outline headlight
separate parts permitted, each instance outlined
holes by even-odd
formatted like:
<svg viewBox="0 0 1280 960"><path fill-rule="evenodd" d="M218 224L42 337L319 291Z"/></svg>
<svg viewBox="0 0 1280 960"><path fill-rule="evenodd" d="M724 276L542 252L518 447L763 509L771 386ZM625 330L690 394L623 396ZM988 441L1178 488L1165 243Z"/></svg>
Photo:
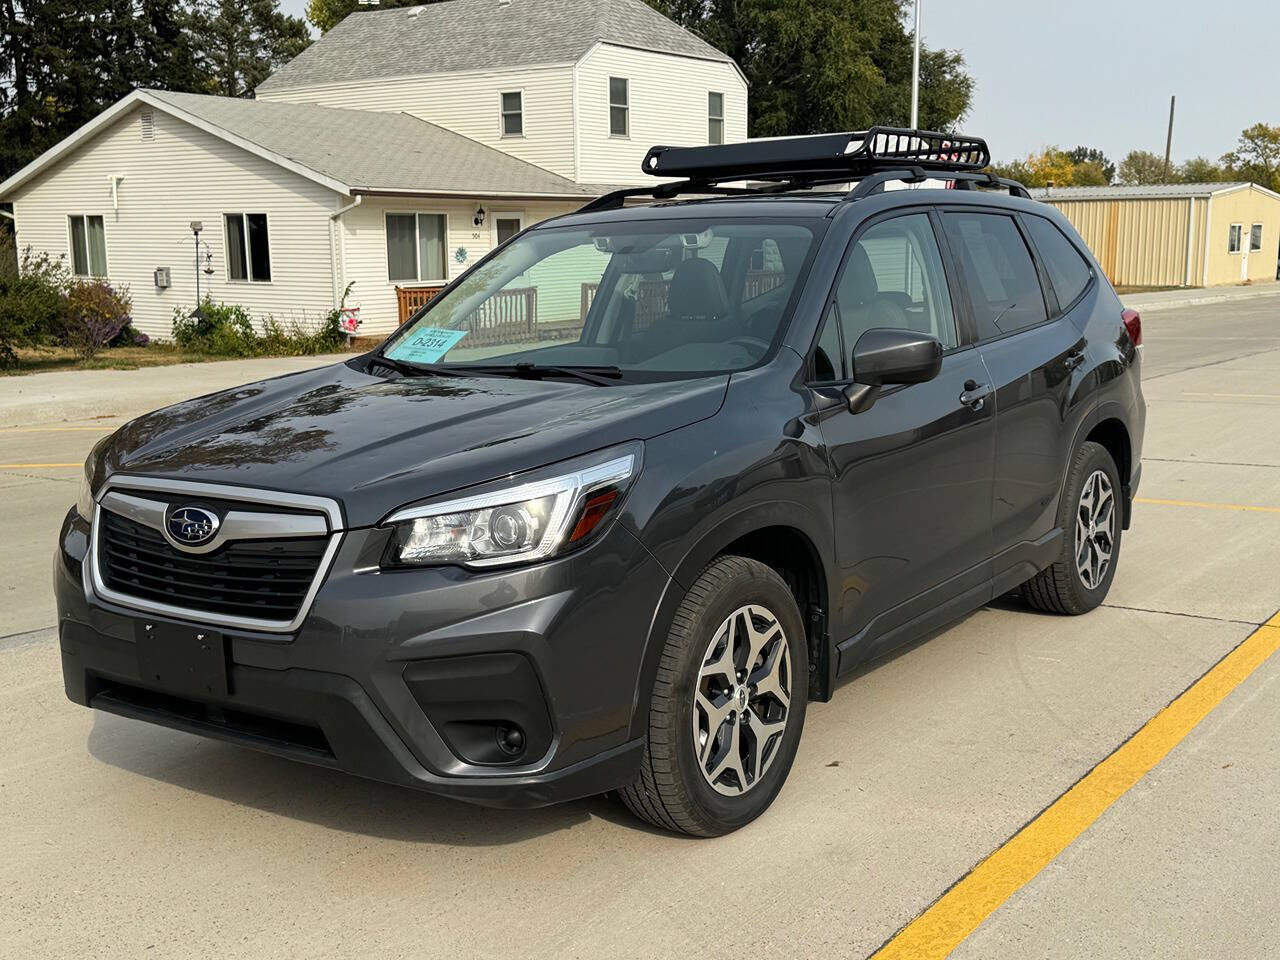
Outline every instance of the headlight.
<svg viewBox="0 0 1280 960"><path fill-rule="evenodd" d="M464 498L400 510L388 519L396 530L386 558L391 565L458 564L480 568L539 560L583 543L615 508L633 475L637 458L631 455L550 478Z"/></svg>
<svg viewBox="0 0 1280 960"><path fill-rule="evenodd" d="M88 522L92 522L95 505L93 491L96 464L101 449L109 443L113 434L110 434L97 442L90 452L84 464L76 506L78 512L82 518Z"/></svg>

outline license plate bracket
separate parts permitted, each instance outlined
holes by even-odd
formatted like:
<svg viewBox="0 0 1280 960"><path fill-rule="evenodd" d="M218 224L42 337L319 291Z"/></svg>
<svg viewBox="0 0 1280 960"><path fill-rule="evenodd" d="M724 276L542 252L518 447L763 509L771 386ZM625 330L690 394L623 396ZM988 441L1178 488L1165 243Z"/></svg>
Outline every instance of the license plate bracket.
<svg viewBox="0 0 1280 960"><path fill-rule="evenodd" d="M200 698L225 698L229 693L228 672L225 639L221 633L203 628L160 622L139 624L136 631L137 657L141 680L148 686L154 686L166 692Z"/></svg>

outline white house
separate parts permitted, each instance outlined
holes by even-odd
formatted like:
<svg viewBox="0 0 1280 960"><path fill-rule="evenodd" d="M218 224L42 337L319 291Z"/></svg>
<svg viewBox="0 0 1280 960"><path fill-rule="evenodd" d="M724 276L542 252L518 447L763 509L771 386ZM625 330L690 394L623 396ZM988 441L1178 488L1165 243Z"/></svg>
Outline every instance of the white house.
<svg viewBox="0 0 1280 960"><path fill-rule="evenodd" d="M129 287L137 329L157 337L169 336L174 310L194 307L198 274L201 293L283 322L313 322L331 310L351 283L347 306L359 308L364 334L386 334L415 306L522 226L568 212L612 187L641 182L640 161L652 144L686 145L746 139L746 83L733 61L638 0L451 0L426 6L354 13L261 85L252 101L139 89L0 184L0 200L12 201L18 246L65 256L73 271ZM198 258L191 222L202 224Z"/></svg>

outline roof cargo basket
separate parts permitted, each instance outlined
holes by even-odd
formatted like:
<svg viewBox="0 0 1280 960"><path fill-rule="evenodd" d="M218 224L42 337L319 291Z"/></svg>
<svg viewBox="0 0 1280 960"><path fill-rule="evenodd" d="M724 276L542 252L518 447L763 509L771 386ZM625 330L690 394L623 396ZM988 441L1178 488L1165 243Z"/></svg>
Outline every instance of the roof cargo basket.
<svg viewBox="0 0 1280 960"><path fill-rule="evenodd" d="M722 182L732 180L784 181L822 179L844 176L851 180L892 167L912 167L936 171L978 171L990 163L990 153L983 139L937 132L876 126L866 131L750 141L742 143L694 147L652 147L641 164L644 173L659 177L680 177L703 182Z"/></svg>
<svg viewBox="0 0 1280 960"><path fill-rule="evenodd" d="M990 152L984 139L931 131L878 126L862 131L748 141L743 143L690 147L654 146L642 161L643 173L667 179L649 186L619 189L583 205L578 212L620 209L629 198L647 197L666 201L683 194L734 196L777 193L858 182L858 186L847 193L846 200L856 200L882 189L890 181L920 183L932 178L951 180L958 189L1007 188L1013 195L1029 199L1029 194L1021 184L982 171L990 164Z"/></svg>

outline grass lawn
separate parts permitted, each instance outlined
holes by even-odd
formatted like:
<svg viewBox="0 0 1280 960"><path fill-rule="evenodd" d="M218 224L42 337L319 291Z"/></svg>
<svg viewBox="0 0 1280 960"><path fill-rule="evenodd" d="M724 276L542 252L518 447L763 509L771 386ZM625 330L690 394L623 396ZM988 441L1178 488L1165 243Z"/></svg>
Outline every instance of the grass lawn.
<svg viewBox="0 0 1280 960"><path fill-rule="evenodd" d="M1192 289L1177 285L1155 286L1146 286L1120 285L1115 287L1116 293L1122 295L1127 294L1148 293L1182 289Z"/></svg>
<svg viewBox="0 0 1280 960"><path fill-rule="evenodd" d="M184 363L209 362L239 358L185 351L171 343L154 343L144 347L120 347L101 350L92 359L84 360L67 347L17 348L18 363L14 367L0 368L0 375L10 376L53 371L79 369L83 370L112 369L130 370L139 368Z"/></svg>

